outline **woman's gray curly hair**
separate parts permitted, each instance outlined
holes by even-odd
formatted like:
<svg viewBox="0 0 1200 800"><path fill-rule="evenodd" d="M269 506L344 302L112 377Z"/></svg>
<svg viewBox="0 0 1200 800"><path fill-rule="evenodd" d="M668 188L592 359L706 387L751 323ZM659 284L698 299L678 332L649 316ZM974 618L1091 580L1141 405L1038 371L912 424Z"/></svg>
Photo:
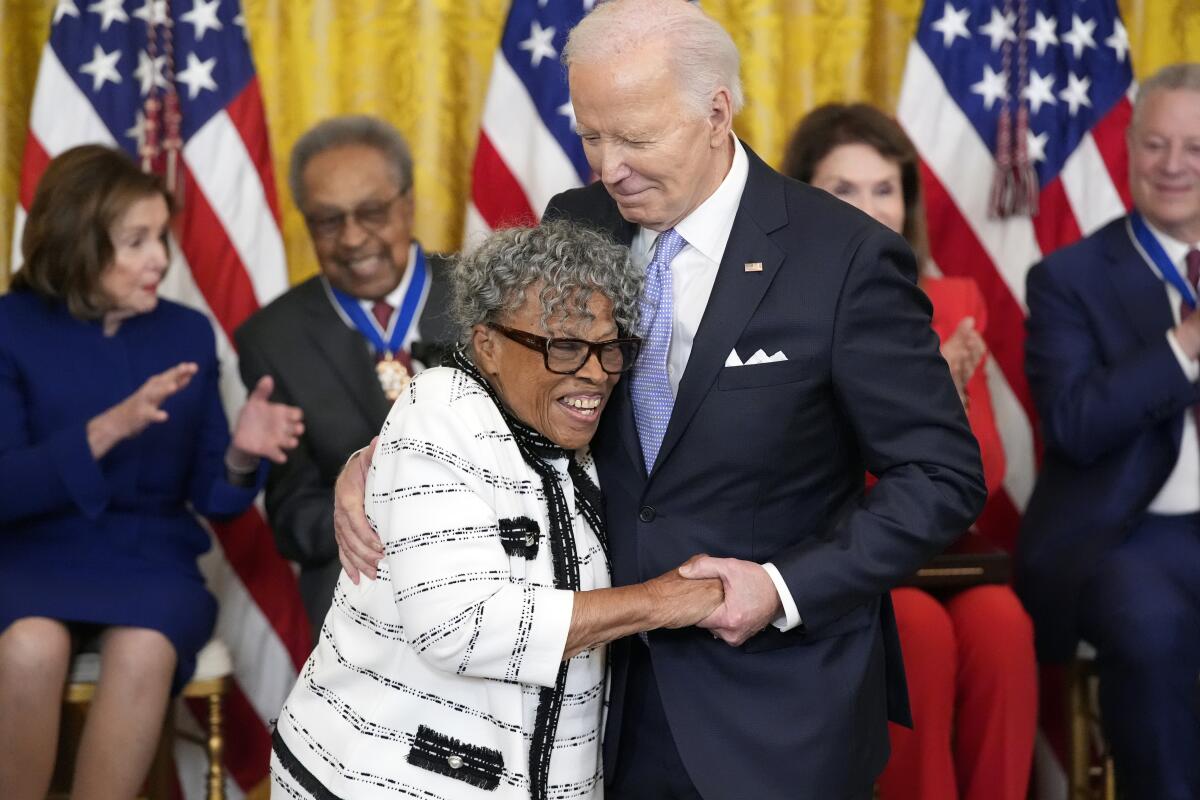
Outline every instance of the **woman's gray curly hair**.
<svg viewBox="0 0 1200 800"><path fill-rule="evenodd" d="M587 307L594 291L609 299L620 335L631 335L638 327L638 301L645 273L632 265L628 249L595 230L563 220L542 222L538 227L500 229L489 235L476 249L455 258L451 282L451 318L459 327L463 344L469 343L473 326L494 322L523 305L527 288L541 282L542 327L557 319L593 319Z"/></svg>

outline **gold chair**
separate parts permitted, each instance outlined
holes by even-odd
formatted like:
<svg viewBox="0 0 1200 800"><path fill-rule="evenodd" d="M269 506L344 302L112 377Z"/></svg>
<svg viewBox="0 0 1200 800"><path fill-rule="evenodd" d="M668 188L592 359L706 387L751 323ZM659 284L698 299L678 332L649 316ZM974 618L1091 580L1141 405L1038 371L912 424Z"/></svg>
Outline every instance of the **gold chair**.
<svg viewBox="0 0 1200 800"><path fill-rule="evenodd" d="M232 661L227 647L218 639L213 639L198 653L196 669L191 681L182 689L181 697L202 699L206 706L205 732L201 737L174 730L174 702L168 709L163 732L146 783L144 798L151 800L168 800L171 795L171 778L174 738L178 736L195 742L205 748L208 765L206 780L208 800L225 800L225 778L223 762L223 699L229 689L232 672ZM51 798L65 797L74 760L69 741L77 741L83 710L92 700L100 671L99 653L81 653L73 659L64 697L63 729Z"/></svg>
<svg viewBox="0 0 1200 800"><path fill-rule="evenodd" d="M1075 659L1067 669L1068 720L1069 742L1068 800L1116 800L1114 763L1102 733L1098 696L1099 679L1094 669L1095 649L1086 642L1080 642Z"/></svg>

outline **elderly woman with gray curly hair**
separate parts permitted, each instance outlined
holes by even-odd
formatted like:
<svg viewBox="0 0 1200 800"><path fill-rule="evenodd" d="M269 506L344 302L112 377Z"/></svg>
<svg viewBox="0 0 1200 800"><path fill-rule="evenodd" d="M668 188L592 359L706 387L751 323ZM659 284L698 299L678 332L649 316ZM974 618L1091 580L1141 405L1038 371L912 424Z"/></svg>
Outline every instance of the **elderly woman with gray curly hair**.
<svg viewBox="0 0 1200 800"><path fill-rule="evenodd" d="M598 798L603 790L601 751L607 641L648 630L690 626L706 617L723 600L719 580L685 580L674 570L642 584L611 589L600 491L587 447L618 378L632 367L640 346L635 330L641 278L624 248L587 229L556 221L537 228L501 230L456 263L452 279L453 311L463 339L445 366L419 374L396 403L383 427L368 476L366 510L386 549L375 580L355 584L343 573L317 646L280 714L274 737L272 776L275 798Z"/></svg>

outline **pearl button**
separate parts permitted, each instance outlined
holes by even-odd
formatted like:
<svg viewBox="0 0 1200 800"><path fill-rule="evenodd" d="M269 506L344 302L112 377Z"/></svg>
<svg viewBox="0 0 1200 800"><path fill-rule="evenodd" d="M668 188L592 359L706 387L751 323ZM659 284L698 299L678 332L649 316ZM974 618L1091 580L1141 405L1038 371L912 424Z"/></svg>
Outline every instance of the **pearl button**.
<svg viewBox="0 0 1200 800"><path fill-rule="evenodd" d="M447 762L450 768L455 770L460 769L463 765L463 759L457 755L452 755L447 758Z"/></svg>

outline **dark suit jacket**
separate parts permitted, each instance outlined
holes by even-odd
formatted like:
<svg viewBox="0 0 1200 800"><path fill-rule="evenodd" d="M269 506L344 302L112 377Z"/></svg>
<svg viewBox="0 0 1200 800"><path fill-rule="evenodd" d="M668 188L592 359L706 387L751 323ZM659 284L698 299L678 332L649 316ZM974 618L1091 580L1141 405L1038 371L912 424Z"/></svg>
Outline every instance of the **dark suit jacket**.
<svg viewBox="0 0 1200 800"><path fill-rule="evenodd" d="M749 152L749 178L684 375L656 465L647 477L634 425L627 380L617 386L593 444L606 501L614 584L630 584L659 575L698 553L776 564L795 598L804 626L783 634L772 626L735 649L697 628L650 632L649 644L662 701L681 756L697 788L708 798L833 798L868 789L888 757L886 718L909 719L898 639L886 592L969 527L985 500L979 455L930 324L930 306L916 285L914 257L901 238L824 192L782 177ZM628 244L635 233L600 184L554 197L546 214L589 222ZM621 645L616 647L605 751L607 773L613 775L623 709L624 673ZM733 348L744 359L757 350L786 353L786 362L729 368L722 365ZM862 492L866 470L880 477L867 498ZM746 272L745 262L762 262L762 272Z"/></svg>
<svg viewBox="0 0 1200 800"><path fill-rule="evenodd" d="M272 467L266 489L266 507L280 553L301 565L300 588L315 638L329 607L340 568L332 525L332 487L347 457L378 433L390 409L374 370L374 356L364 336L348 327L336 313L318 276L299 284L250 317L235 333L243 382L252 388L263 375L270 374L275 380L275 400L300 407L304 411L305 433L285 464ZM432 283L419 325L420 342L414 344L415 357L429 367L440 361L441 347L454 337L446 316L447 296L446 263L431 254L426 257Z"/></svg>
<svg viewBox="0 0 1200 800"><path fill-rule="evenodd" d="M1082 585L1100 558L1122 540L1160 490L1177 461L1185 411L1200 400L1200 392L1185 377L1167 341L1165 332L1175 324L1165 288L1134 248L1123 217L1073 245L1051 255L1028 272L1026 369L1046 446L1041 471L1023 520L1018 549L1017 589L1035 623L1039 655L1043 660L1062 661L1073 657L1078 639L1078 597Z"/></svg>

